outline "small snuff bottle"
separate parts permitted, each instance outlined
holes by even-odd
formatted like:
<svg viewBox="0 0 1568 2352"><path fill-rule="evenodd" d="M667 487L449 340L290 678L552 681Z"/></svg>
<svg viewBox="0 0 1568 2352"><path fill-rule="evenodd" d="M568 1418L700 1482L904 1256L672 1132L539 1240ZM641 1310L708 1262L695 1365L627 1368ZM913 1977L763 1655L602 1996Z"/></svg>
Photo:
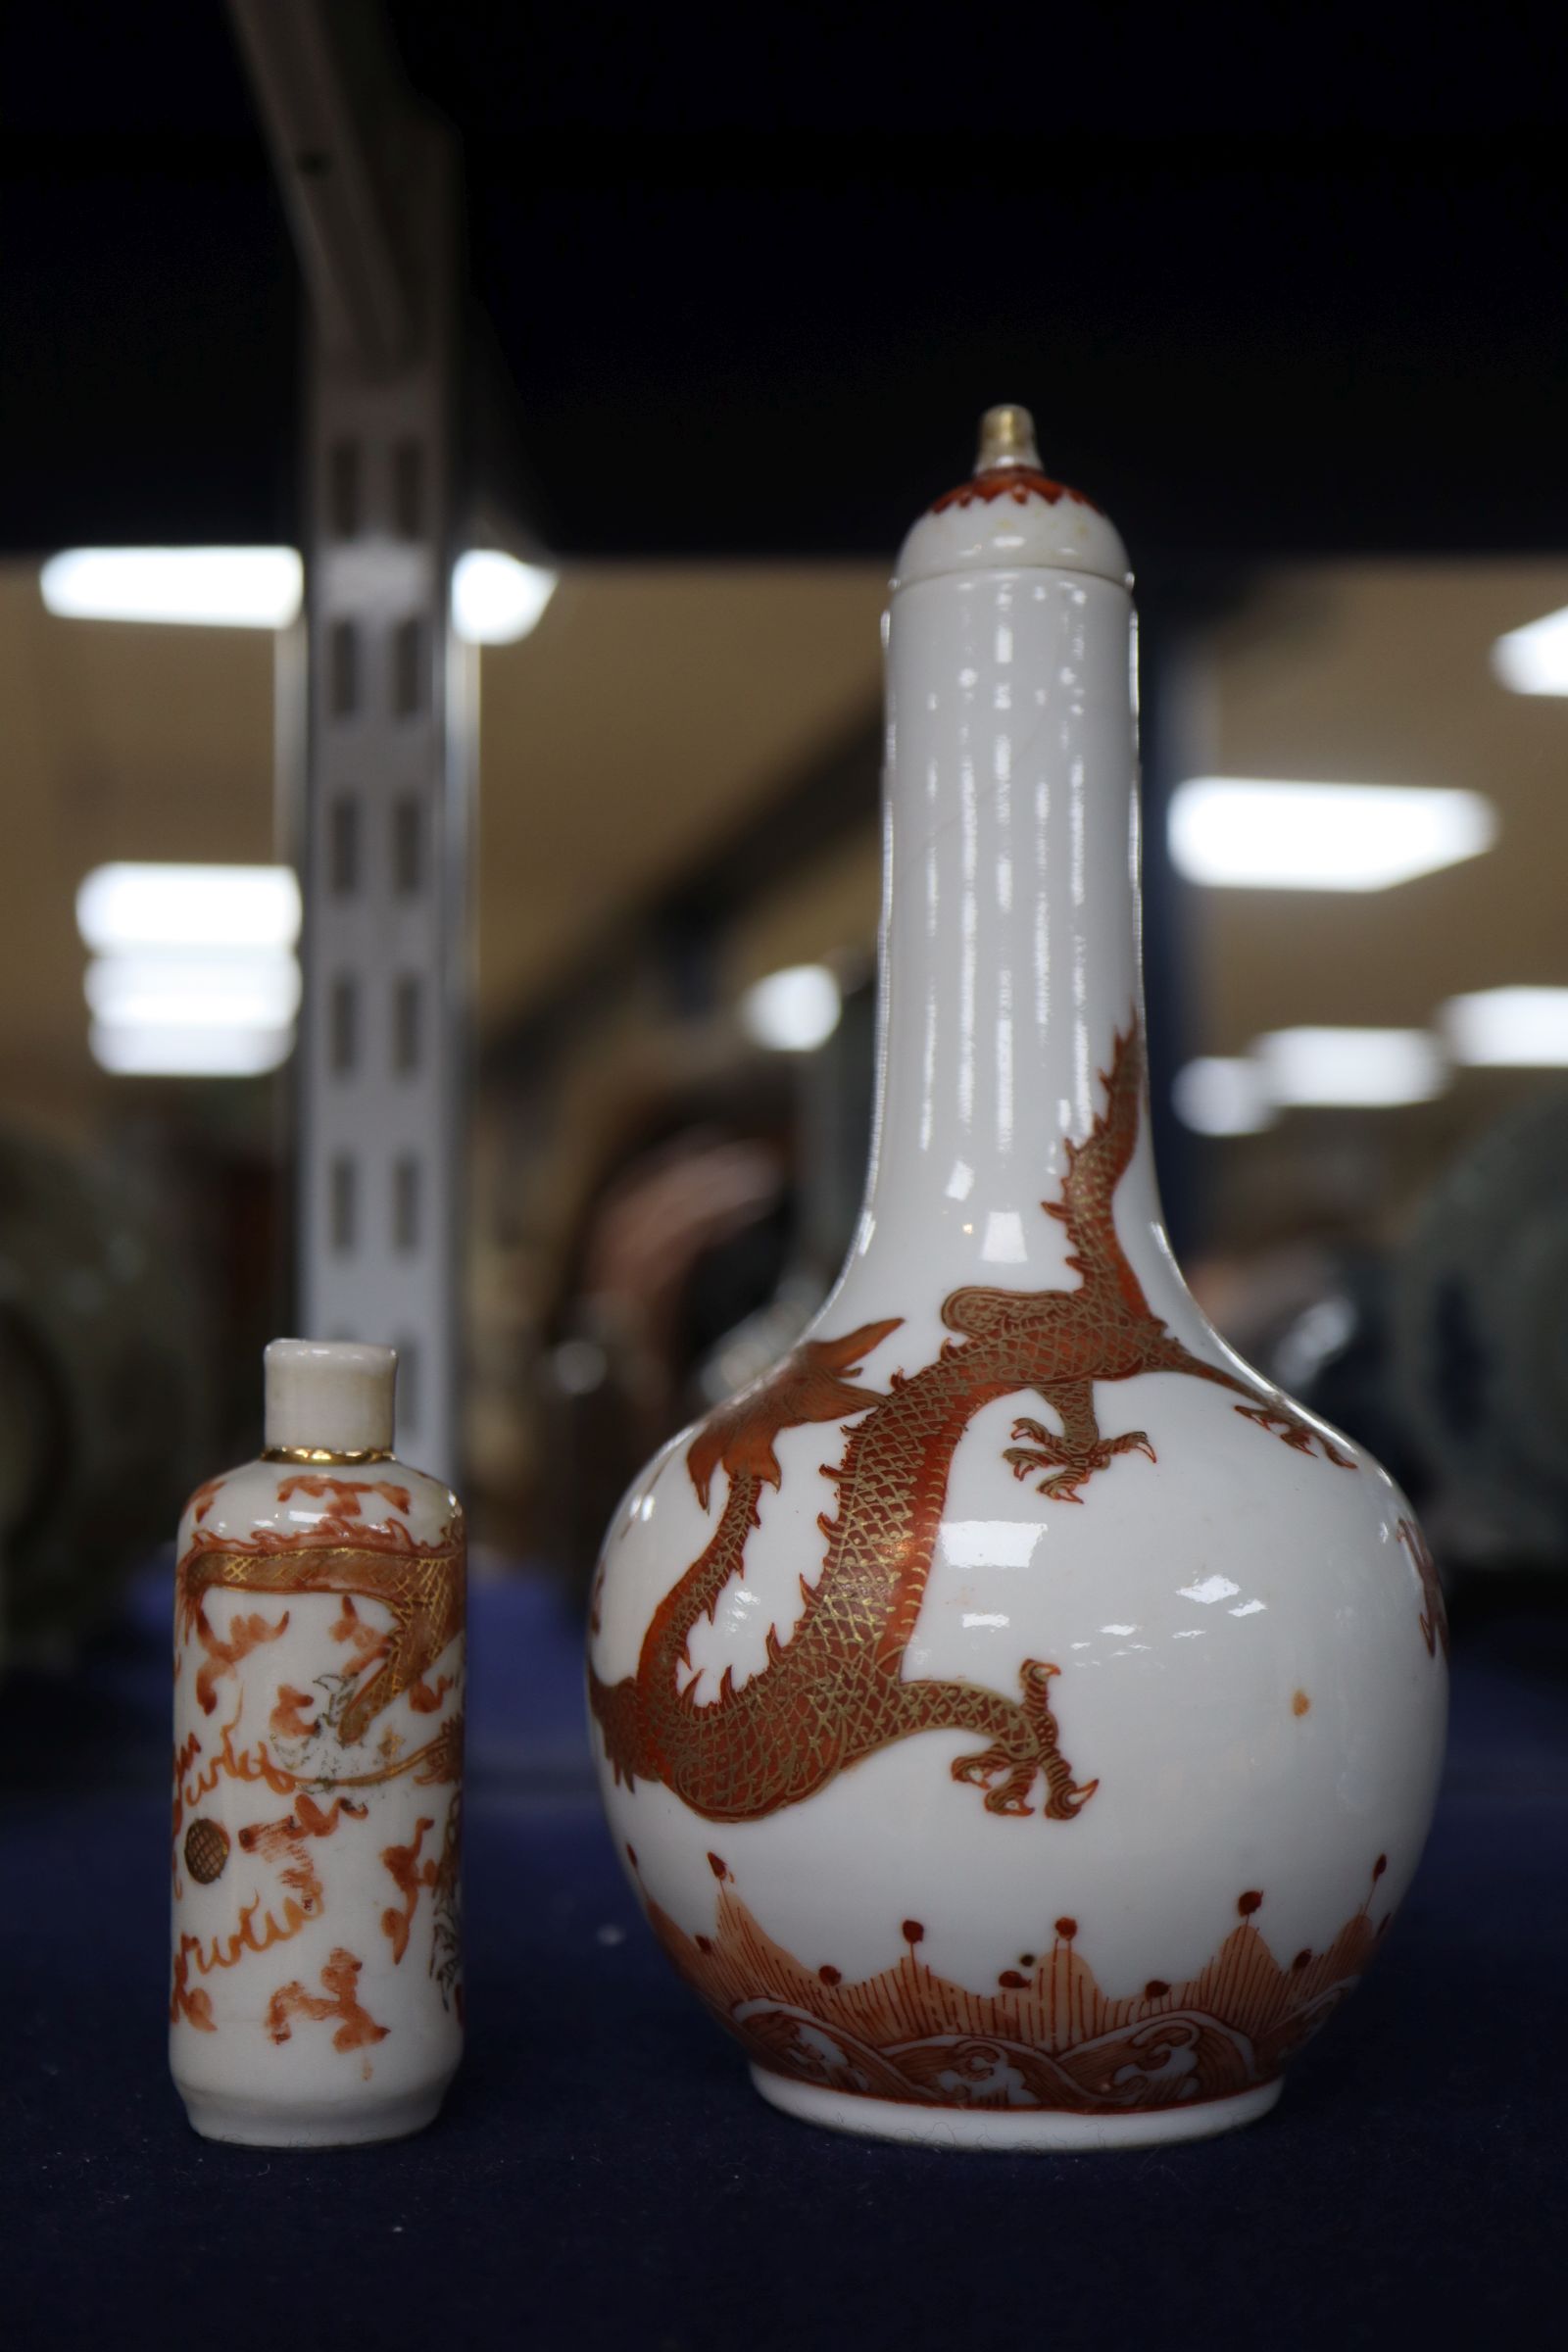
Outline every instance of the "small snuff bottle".
<svg viewBox="0 0 1568 2352"><path fill-rule="evenodd" d="M192 2127L210 2138L263 2145L328 2146L402 2136L431 2122L462 2055L463 2004L460 1882L465 1662L466 1544L462 1506L442 1483L393 1457L395 1351L383 1347L282 1339L266 1348L266 1449L259 1458L198 1487L180 1520L175 1580L171 2064Z"/></svg>

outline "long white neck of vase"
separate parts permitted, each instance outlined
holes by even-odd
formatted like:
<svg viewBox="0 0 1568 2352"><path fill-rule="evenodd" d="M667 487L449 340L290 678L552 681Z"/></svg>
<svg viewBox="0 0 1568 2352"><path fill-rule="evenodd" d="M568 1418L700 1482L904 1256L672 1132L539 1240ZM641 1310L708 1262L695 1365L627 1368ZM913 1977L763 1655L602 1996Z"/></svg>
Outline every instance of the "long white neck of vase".
<svg viewBox="0 0 1568 2352"><path fill-rule="evenodd" d="M1061 1279L1062 1230L1040 1206L1058 1193L1068 1140L1084 1137L1105 1099L1100 1076L1141 1006L1138 931L1137 752L1132 681L1132 603L1125 588L1080 572L1041 569L946 573L899 590L889 627L883 1033L873 1171L857 1252L939 1249L945 1265L1004 1286ZM1164 1256L1147 1131L1117 1194L1117 1221L1139 1260Z"/></svg>

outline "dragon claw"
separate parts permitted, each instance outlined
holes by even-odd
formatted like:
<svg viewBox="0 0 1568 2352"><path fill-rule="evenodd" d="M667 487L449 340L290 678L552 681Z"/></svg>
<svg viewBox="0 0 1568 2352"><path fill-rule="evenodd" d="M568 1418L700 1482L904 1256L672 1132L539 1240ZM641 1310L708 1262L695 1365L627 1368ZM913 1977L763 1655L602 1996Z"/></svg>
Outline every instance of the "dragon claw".
<svg viewBox="0 0 1568 2352"><path fill-rule="evenodd" d="M1036 1469L1049 1467L1055 1457L1039 1448L1014 1446L1004 1449L1003 1458L1011 1466L1014 1477L1021 1483ZM1054 1499L1077 1500L1076 1488L1089 1473L1062 1468L1055 1470L1042 1482L1039 1491Z"/></svg>
<svg viewBox="0 0 1568 2352"><path fill-rule="evenodd" d="M954 1778L986 1788L985 1803L987 1811L1015 1817L1029 1814L1033 1810L1024 1800L1038 1770L1034 1761L1009 1750L999 1742L981 1752L956 1759L952 1768ZM990 1787L993 1777L1004 1775L998 1787Z"/></svg>
<svg viewBox="0 0 1568 2352"><path fill-rule="evenodd" d="M1074 1818L1094 1794L1099 1787L1098 1777L1085 1784L1074 1784L1053 1795L1044 1809L1046 1818L1062 1820Z"/></svg>
<svg viewBox="0 0 1568 2352"><path fill-rule="evenodd" d="M991 1747L956 1759L951 1767L954 1779L985 1788L985 1808L993 1814L1015 1818L1029 1815L1034 1809L1026 1800L1038 1776L1045 1779L1047 1794L1042 1817L1063 1820L1072 1818L1095 1792L1098 1782L1076 1785L1059 1750L1057 1729L1049 1702L1050 1687L1060 1671L1054 1663L1028 1658L1020 1670L1022 1696L1010 1724Z"/></svg>
<svg viewBox="0 0 1568 2352"><path fill-rule="evenodd" d="M1146 1431L1137 1430L1074 1446L1033 1420L1021 1419L1013 1424L1013 1439L1028 1437L1034 1443L1005 1447L1003 1456L1020 1482L1036 1469L1048 1471L1038 1490L1049 1500L1081 1503L1083 1498L1078 1490L1098 1471L1108 1467L1116 1454L1137 1451L1153 1461L1158 1459Z"/></svg>

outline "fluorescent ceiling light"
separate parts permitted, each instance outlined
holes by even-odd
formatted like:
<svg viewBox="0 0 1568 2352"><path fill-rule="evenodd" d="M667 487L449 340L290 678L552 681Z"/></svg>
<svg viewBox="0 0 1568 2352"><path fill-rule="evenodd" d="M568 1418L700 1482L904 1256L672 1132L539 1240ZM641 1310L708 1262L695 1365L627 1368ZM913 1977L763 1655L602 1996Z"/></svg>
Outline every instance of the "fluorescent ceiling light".
<svg viewBox="0 0 1568 2352"><path fill-rule="evenodd" d="M1471 1066L1568 1067L1568 987L1500 987L1453 998L1443 1006L1438 1019L1454 1060Z"/></svg>
<svg viewBox="0 0 1568 2352"><path fill-rule="evenodd" d="M1471 791L1201 776L1182 784L1172 798L1167 839L1174 863L1189 880L1213 886L1306 890L1368 891L1386 888L1476 856L1491 847L1496 833L1496 814L1488 801Z"/></svg>
<svg viewBox="0 0 1568 2352"><path fill-rule="evenodd" d="M278 866L116 863L95 868L81 883L76 896L76 926L85 945L101 954L132 948L292 949L300 934L301 905L298 882L291 868Z"/></svg>
<svg viewBox="0 0 1568 2352"><path fill-rule="evenodd" d="M172 548L81 548L61 553L43 564L39 580L45 607L56 615L95 619L279 629L293 619L301 607L304 568L297 551L283 547L176 547Z"/></svg>
<svg viewBox="0 0 1568 2352"><path fill-rule="evenodd" d="M1174 1107L1185 1125L1196 1132L1213 1136L1231 1136L1256 1132L1273 1123L1273 1108L1259 1064L1250 1057L1200 1056L1179 1070L1172 1085Z"/></svg>
<svg viewBox="0 0 1568 2352"><path fill-rule="evenodd" d="M523 563L498 551L470 551L461 556L454 568L452 584L453 620L457 633L470 643L487 644L514 642L526 636L537 625L558 584L558 575L547 567Z"/></svg>
<svg viewBox="0 0 1568 2352"><path fill-rule="evenodd" d="M127 950L92 958L83 983L89 1007L100 1021L115 1026L285 1028L298 1012L302 979L297 958L287 950L237 951L226 955Z"/></svg>
<svg viewBox="0 0 1568 2352"><path fill-rule="evenodd" d="M1260 1063L1268 1096L1278 1105L1388 1107L1427 1101L1443 1091L1446 1074L1443 1053L1427 1031L1342 1027L1300 1027L1269 1033L1255 1041L1252 1051Z"/></svg>
<svg viewBox="0 0 1568 2352"><path fill-rule="evenodd" d="M94 1059L106 1070L117 1075L230 1077L260 1075L277 1068L287 1057L293 1043L292 1029L234 1026L123 1026L94 1021L88 1036Z"/></svg>
<svg viewBox="0 0 1568 2352"><path fill-rule="evenodd" d="M824 965L810 964L781 969L755 984L742 998L739 1009L742 1025L755 1042L773 1051L808 1052L822 1045L838 1026L843 1000L835 975Z"/></svg>
<svg viewBox="0 0 1568 2352"><path fill-rule="evenodd" d="M97 1063L115 1075L219 1076L263 1075L285 1060L293 1045L293 1019L300 1002L300 972L293 951L301 925L300 892L292 869L276 866L115 863L97 868L81 883L76 900L77 929L93 955L83 985L93 1014L88 1041Z"/></svg>
<svg viewBox="0 0 1568 2352"><path fill-rule="evenodd" d="M1568 607L1504 634L1494 643L1491 664L1497 679L1513 692L1530 695L1568 695Z"/></svg>

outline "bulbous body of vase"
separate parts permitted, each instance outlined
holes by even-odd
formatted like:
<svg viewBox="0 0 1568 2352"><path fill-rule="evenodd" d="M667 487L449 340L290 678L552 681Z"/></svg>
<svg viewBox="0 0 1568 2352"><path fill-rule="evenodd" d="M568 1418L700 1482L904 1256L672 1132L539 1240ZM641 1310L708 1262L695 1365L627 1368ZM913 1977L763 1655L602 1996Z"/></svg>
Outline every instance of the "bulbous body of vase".
<svg viewBox="0 0 1568 2352"><path fill-rule="evenodd" d="M1020 412L992 412L980 472L915 526L902 556L888 629L888 848L879 1120L862 1226L837 1290L785 1364L663 1450L625 1497L608 1536L591 1618L589 1690L608 1814L659 1936L680 1970L746 2048L765 2097L819 2124L951 2144L1063 2147L1198 2135L1250 2120L1277 2097L1282 2064L1354 1984L1416 1866L1433 1807L1446 1710L1442 1594L1408 1505L1375 1462L1255 1376L1212 1331L1182 1284L1160 1223L1145 1096L1138 958L1136 742L1126 554L1103 516L1038 473Z"/></svg>

